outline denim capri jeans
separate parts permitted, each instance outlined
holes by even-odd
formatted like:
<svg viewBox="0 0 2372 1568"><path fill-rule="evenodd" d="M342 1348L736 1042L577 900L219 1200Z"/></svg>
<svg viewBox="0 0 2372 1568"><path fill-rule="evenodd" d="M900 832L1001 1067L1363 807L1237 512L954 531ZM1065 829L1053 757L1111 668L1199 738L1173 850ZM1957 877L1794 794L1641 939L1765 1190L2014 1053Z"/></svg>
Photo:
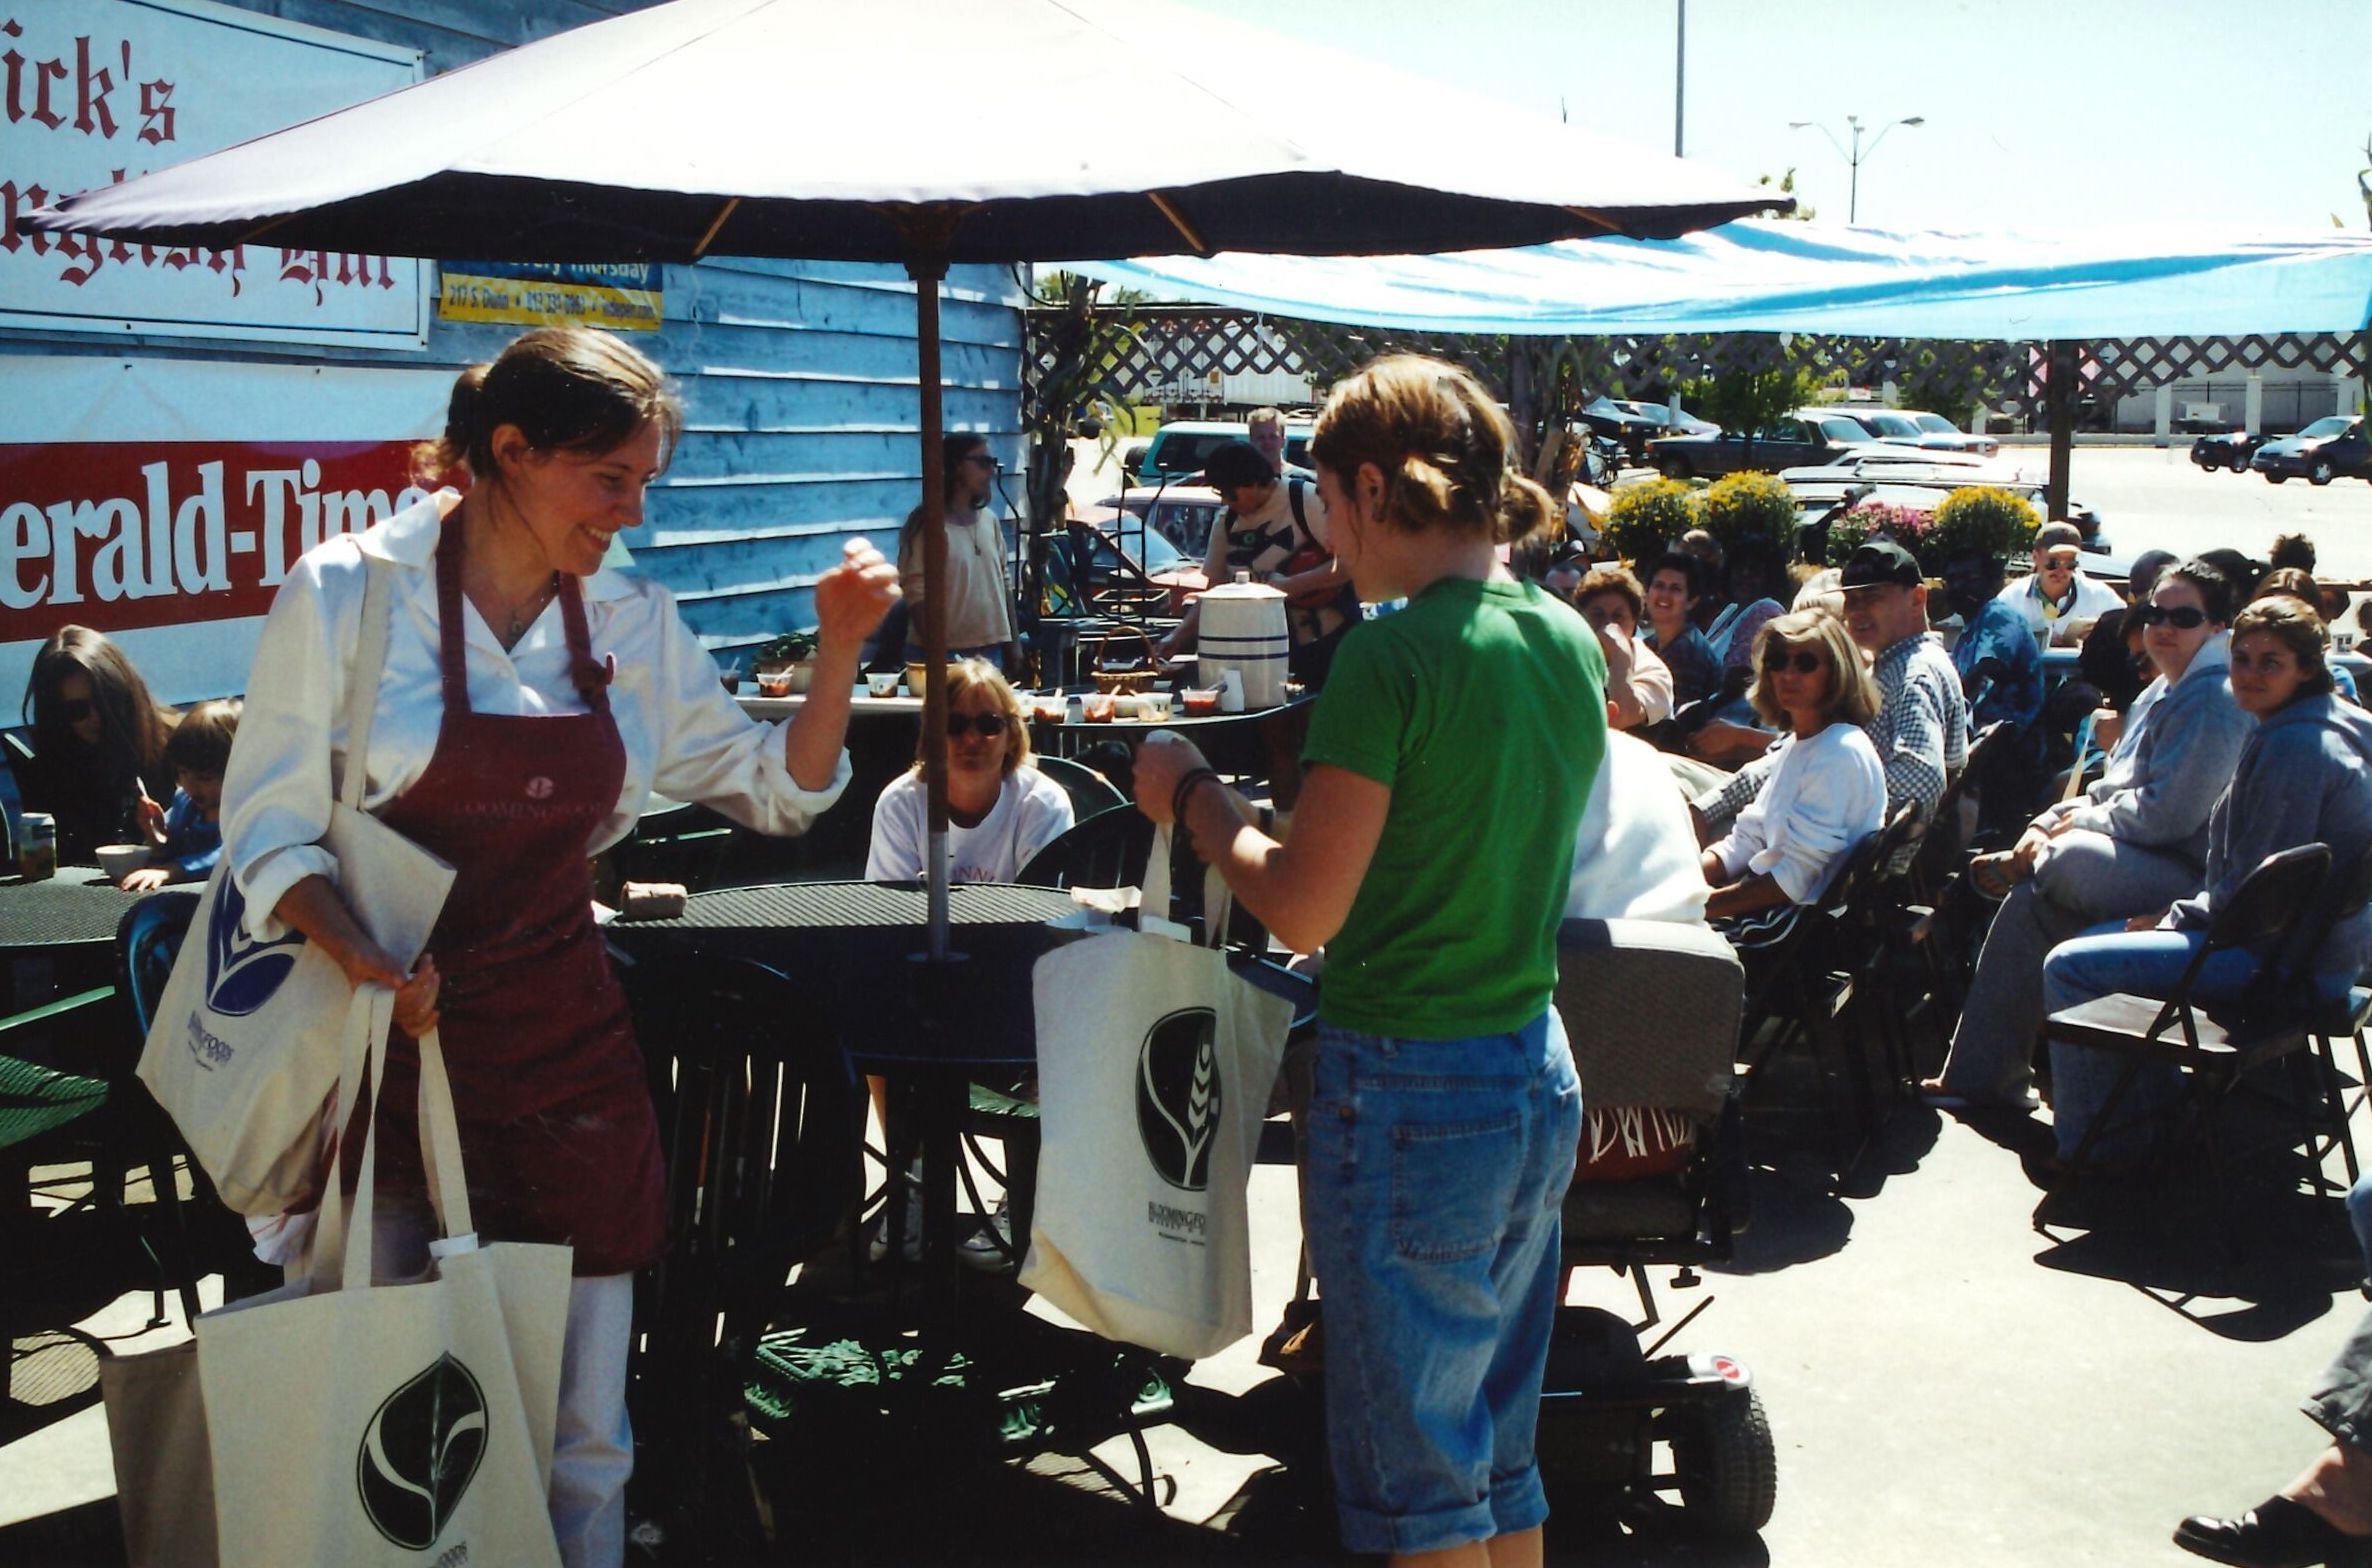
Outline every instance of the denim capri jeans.
<svg viewBox="0 0 2372 1568"><path fill-rule="evenodd" d="M1514 1033L1420 1042L1321 1026L1308 1124L1304 1226L1324 1305L1326 1410L1342 1540L1355 1553L1412 1553L1443 1549L1539 1527L1548 1513L1533 1450L1541 1387L1561 1276L1558 1258L1560 1204L1574 1168L1582 1120L1581 1092L1563 1028L1553 1009Z"/></svg>
<svg viewBox="0 0 2372 1568"><path fill-rule="evenodd" d="M2372 1453L2372 1313L2367 1313L2321 1376L2302 1409L2339 1441Z"/></svg>

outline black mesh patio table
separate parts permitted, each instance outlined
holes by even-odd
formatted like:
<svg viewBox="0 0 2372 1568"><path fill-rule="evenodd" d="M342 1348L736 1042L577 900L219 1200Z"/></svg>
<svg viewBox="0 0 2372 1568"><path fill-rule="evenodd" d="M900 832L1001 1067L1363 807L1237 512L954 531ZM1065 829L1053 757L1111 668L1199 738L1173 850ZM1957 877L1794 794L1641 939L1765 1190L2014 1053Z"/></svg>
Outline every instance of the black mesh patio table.
<svg viewBox="0 0 2372 1568"><path fill-rule="evenodd" d="M925 1174L926 1307L935 1323L952 1326L958 1311L960 1272L954 1250L954 1169L960 1160L959 1125L967 1082L975 1069L1035 1063L1035 1021L1031 969L1037 957L1082 933L1050 929L1045 923L1076 907L1067 892L1003 885L957 885L950 890L951 960L925 961L927 894L916 884L827 882L781 884L709 891L692 896L680 918L612 921L606 929L611 944L627 962L664 962L668 954L697 953L748 958L768 963L805 988L857 1066L912 1086Z"/></svg>
<svg viewBox="0 0 2372 1568"><path fill-rule="evenodd" d="M1033 1062L1035 1033L1030 968L1038 956L1080 933L1049 929L1046 923L1076 907L1067 892L1007 885L957 885L950 889L951 948L958 957L943 965L924 962L927 893L916 883L817 882L720 889L693 895L678 919L613 921L607 929L611 943L631 960L694 952L760 959L806 987L858 1065L873 1068L893 1063L989 1065Z"/></svg>
<svg viewBox="0 0 2372 1568"><path fill-rule="evenodd" d="M119 891L95 867L61 866L54 877L29 883L16 876L0 877L0 953L21 956L44 950L111 947L120 920L142 895Z"/></svg>

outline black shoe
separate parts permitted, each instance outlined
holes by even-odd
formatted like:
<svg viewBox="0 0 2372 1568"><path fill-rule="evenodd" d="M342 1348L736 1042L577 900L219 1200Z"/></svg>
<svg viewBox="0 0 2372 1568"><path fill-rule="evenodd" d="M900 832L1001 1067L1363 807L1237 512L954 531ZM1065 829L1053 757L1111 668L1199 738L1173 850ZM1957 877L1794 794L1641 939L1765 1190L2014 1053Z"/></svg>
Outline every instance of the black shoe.
<svg viewBox="0 0 2372 1568"><path fill-rule="evenodd" d="M2185 1519L2172 1535L2175 1543L2193 1553L2238 1568L2315 1568L2319 1565L2355 1566L2372 1562L2372 1538L2348 1536L2299 1502L2276 1496L2235 1520L2196 1516Z"/></svg>

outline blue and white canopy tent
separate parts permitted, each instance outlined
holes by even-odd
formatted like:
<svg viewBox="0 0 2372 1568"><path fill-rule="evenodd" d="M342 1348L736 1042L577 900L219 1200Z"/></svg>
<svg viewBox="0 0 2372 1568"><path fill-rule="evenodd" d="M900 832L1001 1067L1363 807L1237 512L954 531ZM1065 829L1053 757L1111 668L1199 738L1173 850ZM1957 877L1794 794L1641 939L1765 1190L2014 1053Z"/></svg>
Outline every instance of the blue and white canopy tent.
<svg viewBox="0 0 2372 1568"><path fill-rule="evenodd" d="M1604 238L1515 249L1397 257L1321 257L1234 253L1064 265L1162 301L1210 304L1317 321L1410 330L1528 335L1607 335L1751 331L1970 339L2090 339L2145 335L2230 336L2277 332L2353 332L2372 324L2372 235L2241 235L2197 225L2106 229L2045 235L1916 232L1745 218L1669 241Z"/></svg>
<svg viewBox="0 0 2372 1568"><path fill-rule="evenodd" d="M1549 336L1743 332L2050 341L2050 378L2071 389L2079 373L2079 341L2130 336L2235 336L2287 332L2356 332L2372 324L2372 237L2348 234L2242 235L2197 225L2133 227L2041 235L1896 231L1744 218L1668 241L1609 238L1450 254L1346 258L1235 253L1071 264L1072 269L1162 301L1216 305L1307 320L1401 330ZM2054 397L2049 498L2054 512L2065 505L2073 422L2072 392Z"/></svg>

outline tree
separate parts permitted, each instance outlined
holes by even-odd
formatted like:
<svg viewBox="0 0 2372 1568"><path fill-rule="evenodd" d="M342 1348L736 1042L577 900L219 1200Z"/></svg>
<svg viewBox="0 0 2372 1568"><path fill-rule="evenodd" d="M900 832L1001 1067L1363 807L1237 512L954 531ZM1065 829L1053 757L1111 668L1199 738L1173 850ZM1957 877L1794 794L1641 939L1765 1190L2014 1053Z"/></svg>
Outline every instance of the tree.
<svg viewBox="0 0 2372 1568"><path fill-rule="evenodd" d="M1776 364L1761 368L1733 368L1721 370L1711 377L1683 383L1683 399L1694 412L1743 437L1745 454L1750 460L1755 433L1811 400L1815 387L1814 378L1793 356L1783 353Z"/></svg>

